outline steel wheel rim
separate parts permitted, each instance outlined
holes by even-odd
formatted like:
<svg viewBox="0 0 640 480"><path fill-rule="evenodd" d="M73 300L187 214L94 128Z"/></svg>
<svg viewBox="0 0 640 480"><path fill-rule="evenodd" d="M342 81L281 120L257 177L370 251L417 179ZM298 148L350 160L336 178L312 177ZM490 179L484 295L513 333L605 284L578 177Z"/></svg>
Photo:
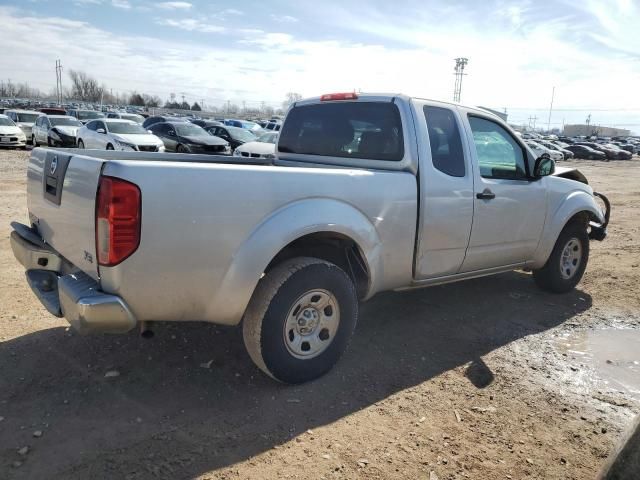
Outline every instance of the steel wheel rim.
<svg viewBox="0 0 640 480"><path fill-rule="evenodd" d="M338 303L335 297L331 292L321 289L314 289L302 294L292 305L287 314L283 332L284 341L288 351L294 357L306 360L318 356L330 346L337 332L340 321L340 312Z"/></svg>
<svg viewBox="0 0 640 480"><path fill-rule="evenodd" d="M567 280L573 277L580 267L582 254L582 245L578 238L573 237L568 241L562 251L560 259L560 272L563 279Z"/></svg>

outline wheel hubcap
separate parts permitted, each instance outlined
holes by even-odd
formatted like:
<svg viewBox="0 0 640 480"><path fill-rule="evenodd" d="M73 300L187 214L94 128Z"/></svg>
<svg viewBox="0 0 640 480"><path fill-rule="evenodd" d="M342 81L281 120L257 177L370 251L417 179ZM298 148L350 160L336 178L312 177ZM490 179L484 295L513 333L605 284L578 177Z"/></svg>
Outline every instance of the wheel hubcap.
<svg viewBox="0 0 640 480"><path fill-rule="evenodd" d="M285 343L289 352L295 357L302 359L312 358L320 354L331 344L339 326L340 314L337 300L334 295L325 290L317 289L305 293L296 300L288 313L283 332Z"/></svg>
<svg viewBox="0 0 640 480"><path fill-rule="evenodd" d="M560 260L560 271L563 279L567 280L573 277L580 266L582 253L582 246L580 241L576 238L571 238L563 248Z"/></svg>

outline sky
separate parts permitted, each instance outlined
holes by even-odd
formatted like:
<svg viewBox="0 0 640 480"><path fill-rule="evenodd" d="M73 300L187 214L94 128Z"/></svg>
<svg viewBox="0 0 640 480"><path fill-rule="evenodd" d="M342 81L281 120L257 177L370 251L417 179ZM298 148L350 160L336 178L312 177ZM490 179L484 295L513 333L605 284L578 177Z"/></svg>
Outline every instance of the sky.
<svg viewBox="0 0 640 480"><path fill-rule="evenodd" d="M115 91L148 93L166 99L172 92L190 102L204 100L205 104L220 105L227 101L253 108L263 102L277 108L290 90L308 97L336 91L393 92L440 100L452 100L455 57L469 58L462 87L462 104L485 106L508 112L510 123L527 124L536 116L536 126L560 127L564 123L583 123L589 113L593 124L619 126L640 131L640 0L467 0L459 1L405 0L324 0L320 2L272 0L233 2L210 0L24 0L16 1L0 0L0 79L29 83L45 92L55 88L55 59L61 59L64 70L84 70ZM549 107L554 86L554 108L549 122Z"/></svg>

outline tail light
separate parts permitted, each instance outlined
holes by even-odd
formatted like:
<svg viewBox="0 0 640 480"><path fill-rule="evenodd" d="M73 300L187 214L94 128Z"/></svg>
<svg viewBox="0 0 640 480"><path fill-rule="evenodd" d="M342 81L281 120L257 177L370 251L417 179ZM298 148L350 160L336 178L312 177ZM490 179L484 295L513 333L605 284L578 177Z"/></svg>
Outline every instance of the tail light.
<svg viewBox="0 0 640 480"><path fill-rule="evenodd" d="M99 266L113 266L118 264L135 252L140 242L141 220L141 194L137 185L118 178L101 176L98 189L96 215L96 247Z"/></svg>
<svg viewBox="0 0 640 480"><path fill-rule="evenodd" d="M348 92L346 93L339 93L325 94L320 97L320 101L325 101L346 100L354 100L358 98L357 94L353 92Z"/></svg>

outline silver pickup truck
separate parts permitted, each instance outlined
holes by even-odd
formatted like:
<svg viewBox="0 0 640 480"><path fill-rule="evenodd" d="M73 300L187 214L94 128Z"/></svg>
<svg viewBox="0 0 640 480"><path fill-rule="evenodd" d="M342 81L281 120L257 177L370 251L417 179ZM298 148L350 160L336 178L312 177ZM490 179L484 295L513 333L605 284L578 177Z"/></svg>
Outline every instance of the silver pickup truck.
<svg viewBox="0 0 640 480"><path fill-rule="evenodd" d="M568 292L580 281L587 264L590 239L604 240L609 214L608 200L588 187L586 179L576 170L557 170L549 157L536 158L509 126L487 111L400 95L329 94L293 104L281 129L275 160L223 156L35 148L28 163L28 225L15 223L10 241L16 258L24 265L29 285L51 314L65 317L80 333L126 332L137 326L146 332L155 321L199 321L242 326L247 351L260 369L277 380L292 383L308 381L328 372L345 350L356 325L359 303L379 292L423 287L519 269L530 270L537 285L550 292Z"/></svg>

